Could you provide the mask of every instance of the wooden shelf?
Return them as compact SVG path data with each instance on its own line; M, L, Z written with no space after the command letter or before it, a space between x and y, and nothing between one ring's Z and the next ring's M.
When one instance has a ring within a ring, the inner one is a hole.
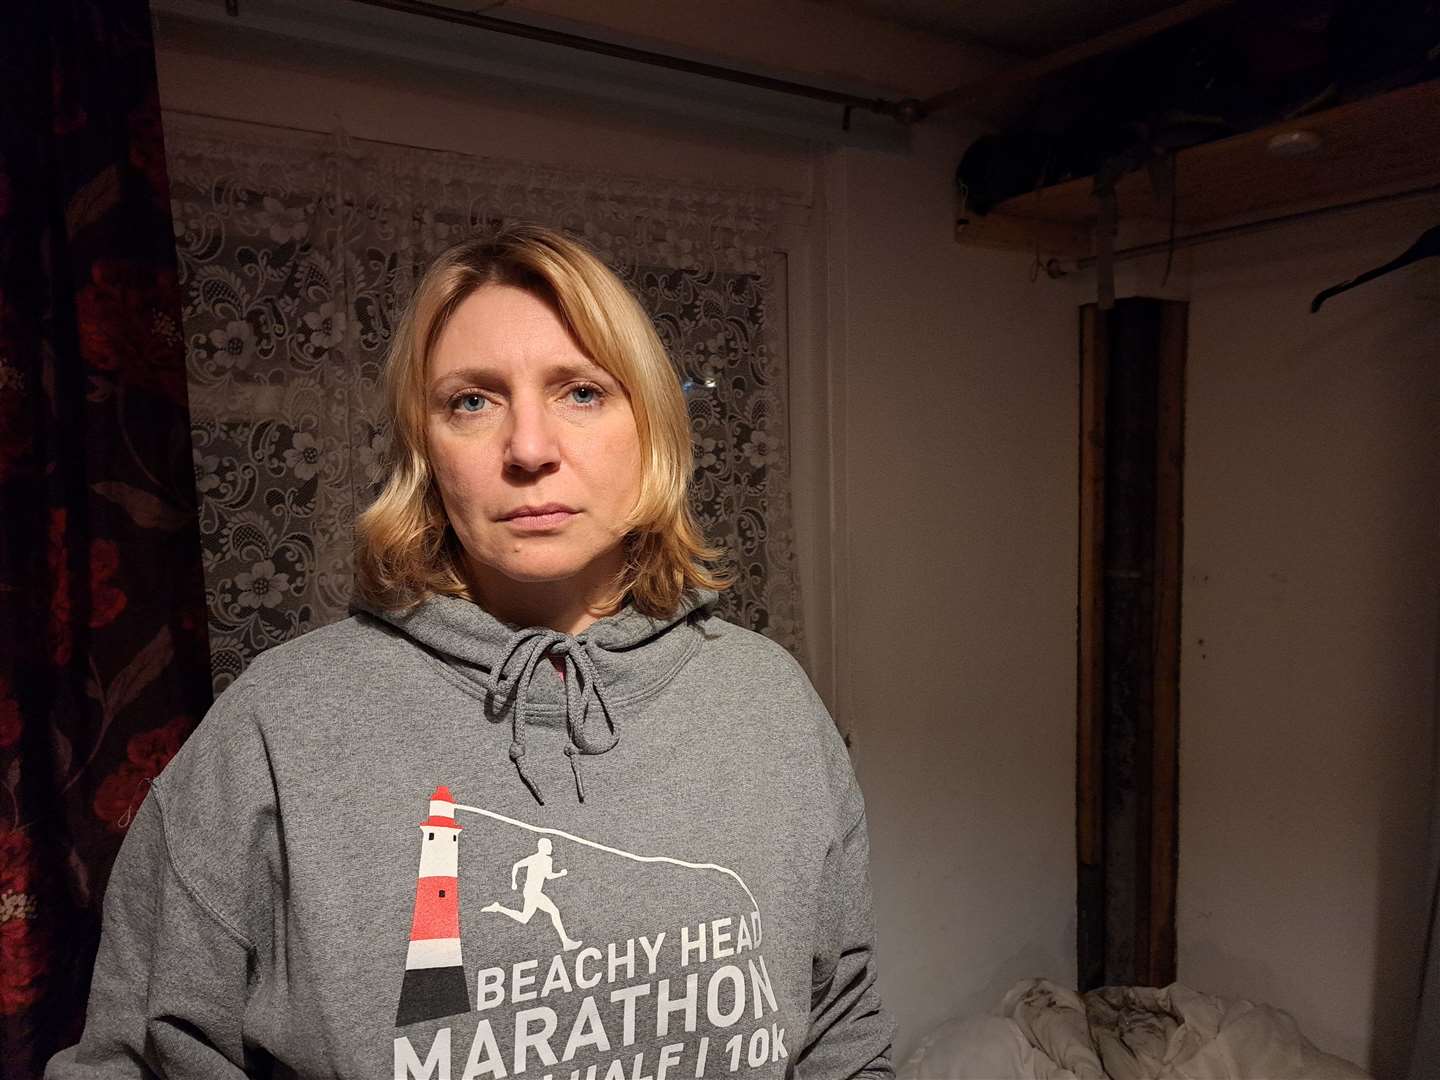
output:
M1176 153L1176 231L1182 234L1224 221L1311 210L1440 183L1440 80L1431 80L1243 134L1187 148ZM1002 202L990 214L956 222L956 240L961 243L1012 249L1039 249L1048 255L1092 255L1092 234L1098 211L1091 177L1037 190ZM1121 221L1169 222L1169 203L1156 199L1144 169L1124 175L1115 185ZM1271 155L1265 147L1273 135L1298 130L1315 132L1324 140L1319 150L1309 156L1288 158Z

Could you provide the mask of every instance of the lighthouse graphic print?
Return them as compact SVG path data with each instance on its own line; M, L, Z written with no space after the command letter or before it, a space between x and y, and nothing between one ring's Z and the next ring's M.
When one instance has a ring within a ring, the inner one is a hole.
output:
M414 913L396 1022L397 1026L469 1010L468 988L463 967L459 915L458 859L460 827L454 817L454 803L447 787L439 786L431 798L428 817L420 826L422 836Z
M458 801L447 785L436 786L420 821L415 900L396 1003L393 1069L395 1079L534 1077L538 1080L657 1080L728 1075L781 1076L788 1072L794 1003L778 1002L763 947L764 924L758 902L735 869L693 857L693 852L637 852ZM687 913L660 926L647 923L656 910Z

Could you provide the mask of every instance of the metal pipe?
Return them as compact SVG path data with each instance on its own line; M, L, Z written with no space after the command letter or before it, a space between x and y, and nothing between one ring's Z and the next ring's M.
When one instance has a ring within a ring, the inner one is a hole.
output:
M1440 194L1440 183L1388 195L1378 196L1346 203L1231 226L1124 249L1114 253L1113 261L1120 261L1164 253L1173 248L1195 246L1220 239L1273 229L1343 211L1350 211L1431 194ZM1097 256L1078 257L1068 269L1060 260L1052 259L1047 262L1045 269L1052 278L1088 269L1097 263Z
M617 44L565 32L508 21L481 14L457 10L418 0L351 0L364 5L448 22L684 72L845 106L847 124L849 110L861 109L885 115L907 124L923 118L926 112L921 102L914 98L895 100L868 98Z

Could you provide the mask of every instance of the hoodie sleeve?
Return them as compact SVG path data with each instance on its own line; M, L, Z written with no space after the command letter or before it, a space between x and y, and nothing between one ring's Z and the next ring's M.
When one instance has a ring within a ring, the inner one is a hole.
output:
M839 1080L843 1078L891 1078L894 1074L891 1056L895 1025L879 998L874 957L874 930L869 872L869 848L864 802L845 749L827 714L826 721L841 760L836 764L846 781L837 816L838 826L825 858L818 903L817 945L813 965L810 1027L797 1059L796 1076L802 1080Z
M52 1057L45 1072L45 1080L195 1076L243 1078L240 1021L243 1012L248 948L183 881L169 858L160 794L152 786L130 826L114 865L104 899L102 937L94 969L82 1041Z
M262 738L242 703L244 695L238 681L216 703L173 760L150 787L122 843L104 894L101 934L81 1041L51 1058L44 1080L89 1080L149 1077L243 1077L249 1074L242 1027L248 1001L261 976L256 939L270 919L271 853L264 839L274 821Z

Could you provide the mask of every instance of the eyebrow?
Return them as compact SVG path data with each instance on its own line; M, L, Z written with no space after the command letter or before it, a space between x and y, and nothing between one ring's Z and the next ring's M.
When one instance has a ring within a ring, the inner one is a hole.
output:
M504 381L502 375L496 370L480 365L469 365L449 372L431 381L432 389L471 382L490 384ZM613 377L598 365L588 362L563 362L553 364L544 370L544 377L550 381L574 377L613 381Z

